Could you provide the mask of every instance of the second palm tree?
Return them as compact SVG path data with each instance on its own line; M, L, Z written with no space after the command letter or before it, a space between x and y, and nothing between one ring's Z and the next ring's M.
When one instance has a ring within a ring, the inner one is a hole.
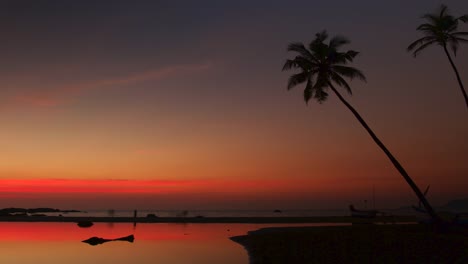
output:
M456 57L456 55L459 43L468 43L468 39L462 37L464 36L468 36L468 32L463 32L457 31L459 22L468 22L468 15L464 15L457 18L449 14L448 11L447 6L441 5L440 10L434 14L426 14L422 17L427 20L427 22L418 26L417 30L423 32L425 36L415 41L408 46L407 51L413 51L413 55L416 57L419 52L434 44L438 45L442 47L454 71L462 93L464 97L467 109L468 109L468 97L464 87L458 70L450 54L449 47Z

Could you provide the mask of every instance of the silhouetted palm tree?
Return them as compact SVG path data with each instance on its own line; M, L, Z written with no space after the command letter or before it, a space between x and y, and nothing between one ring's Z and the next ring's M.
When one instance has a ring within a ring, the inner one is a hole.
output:
M432 14L426 14L421 17L427 20L427 22L418 26L417 30L422 32L425 36L415 41L408 46L407 50L412 51L415 58L418 53L429 46L434 44L442 46L454 71L461 90L464 97L467 109L468 109L468 97L457 69L452 59L448 49L449 47L451 49L455 56L460 43L467 43L468 39L463 38L463 36L468 36L468 32L458 32L458 26L460 21L466 23L468 20L468 15L464 15L457 18L449 14L447 6L441 4L439 12Z
M287 86L288 90L300 84L305 83L304 96L306 103L312 98L316 99L320 103L324 102L328 96L327 90L330 89L338 98L353 114L370 135L374 141L383 151L410 186L424 206L429 215L438 222L439 218L423 194L402 166L375 134L360 115L344 98L335 87L335 84L340 87L344 88L348 93L352 93L351 88L344 78L352 79L357 78L365 81L366 79L363 73L360 70L346 65L353 61L358 52L351 50L345 52L341 52L337 49L350 42L345 38L340 36L332 37L327 45L325 41L328 37L326 30L316 34L316 38L311 42L307 48L301 43L290 43L287 50L298 53L294 59L288 59L283 66L283 71L295 68L301 71L290 76Z

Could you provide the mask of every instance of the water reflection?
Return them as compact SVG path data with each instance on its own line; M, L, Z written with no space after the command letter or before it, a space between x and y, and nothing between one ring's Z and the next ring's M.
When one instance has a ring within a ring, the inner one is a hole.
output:
M0 223L0 263L22 264L51 263L65 263L76 264L101 262L106 263L198 263L214 263L247 264L247 256L242 247L228 240L229 234L223 225L142 224L140 224L134 229L133 223L121 224L117 223L112 226L102 223L97 223L92 227L85 229L78 228L75 223ZM80 242L91 237L114 238L122 237L133 233L135 237L135 243L118 242L101 244L98 248ZM245 226L237 228L239 232L244 233L249 229Z
M228 237L246 234L249 231L265 227L278 226L294 226L292 225L240 224L139 224L135 227L130 223L117 223L110 225L103 223L95 223L92 227L84 229L77 227L75 223L12 223L2 222L0 226L0 263L19 264L35 264L39 263L60 264L67 263L71 264L94 263L100 262L118 264L139 263L143 264L156 263L183 263L204 264L208 263L247 264L248 260L247 254L241 246L229 240ZM121 238L129 235L133 234L135 238L134 243L120 242L102 244L98 247L93 247L81 242L91 237L112 238Z

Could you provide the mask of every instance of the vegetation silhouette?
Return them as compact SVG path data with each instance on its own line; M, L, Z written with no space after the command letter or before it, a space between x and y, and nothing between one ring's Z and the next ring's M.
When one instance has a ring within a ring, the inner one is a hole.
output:
M287 50L299 53L295 58L286 60L282 70L299 69L299 73L291 75L288 81L288 90L300 84L306 83L304 91L304 98L307 104L312 97L320 103L324 102L328 97L327 91L329 87L338 98L353 114L375 142L387 156L415 193L434 222L439 223L442 221L435 212L430 204L424 195L400 163L375 134L356 110L349 104L335 87L333 83L343 88L350 94L352 94L351 88L344 78L352 79L357 78L361 80L366 81L364 74L360 70L346 65L352 62L359 52L352 50L341 52L338 50L344 45L351 42L342 36L336 36L330 39L328 45L324 42L329 38L326 30L316 34L315 38L309 45L307 49L303 43L293 43L289 44Z
M456 75L457 80L465 100L466 106L468 110L468 97L462 82L460 75L448 49L450 48L455 57L460 43L468 43L468 39L462 37L464 36L468 36L468 32L458 32L458 26L460 21L464 23L468 22L468 15L464 15L459 17L455 17L449 14L447 6L441 5L438 12L431 14L426 14L421 17L427 20L427 23L420 24L417 28L417 30L422 32L425 36L415 41L408 46L407 50L408 52L412 51L414 56L415 57L424 49L434 44L442 46L449 61Z

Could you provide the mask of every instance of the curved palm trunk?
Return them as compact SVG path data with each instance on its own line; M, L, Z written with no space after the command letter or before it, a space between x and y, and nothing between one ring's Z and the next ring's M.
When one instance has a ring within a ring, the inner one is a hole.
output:
M468 109L468 97L463 85L461 78L455 65L447 49L446 45L443 46L443 47L446 54L454 71L461 90L464 97L467 109Z
M354 115L369 134L377 145L378 145L387 156L395 167L400 173L406 181L410 186L417 196L418 198L424 206L427 212L430 216L436 223L440 222L440 219L431 206L423 194L408 174L402 166L374 133L363 119L359 114L341 95L334 87L331 83L327 83L332 90L337 96L340 100Z

